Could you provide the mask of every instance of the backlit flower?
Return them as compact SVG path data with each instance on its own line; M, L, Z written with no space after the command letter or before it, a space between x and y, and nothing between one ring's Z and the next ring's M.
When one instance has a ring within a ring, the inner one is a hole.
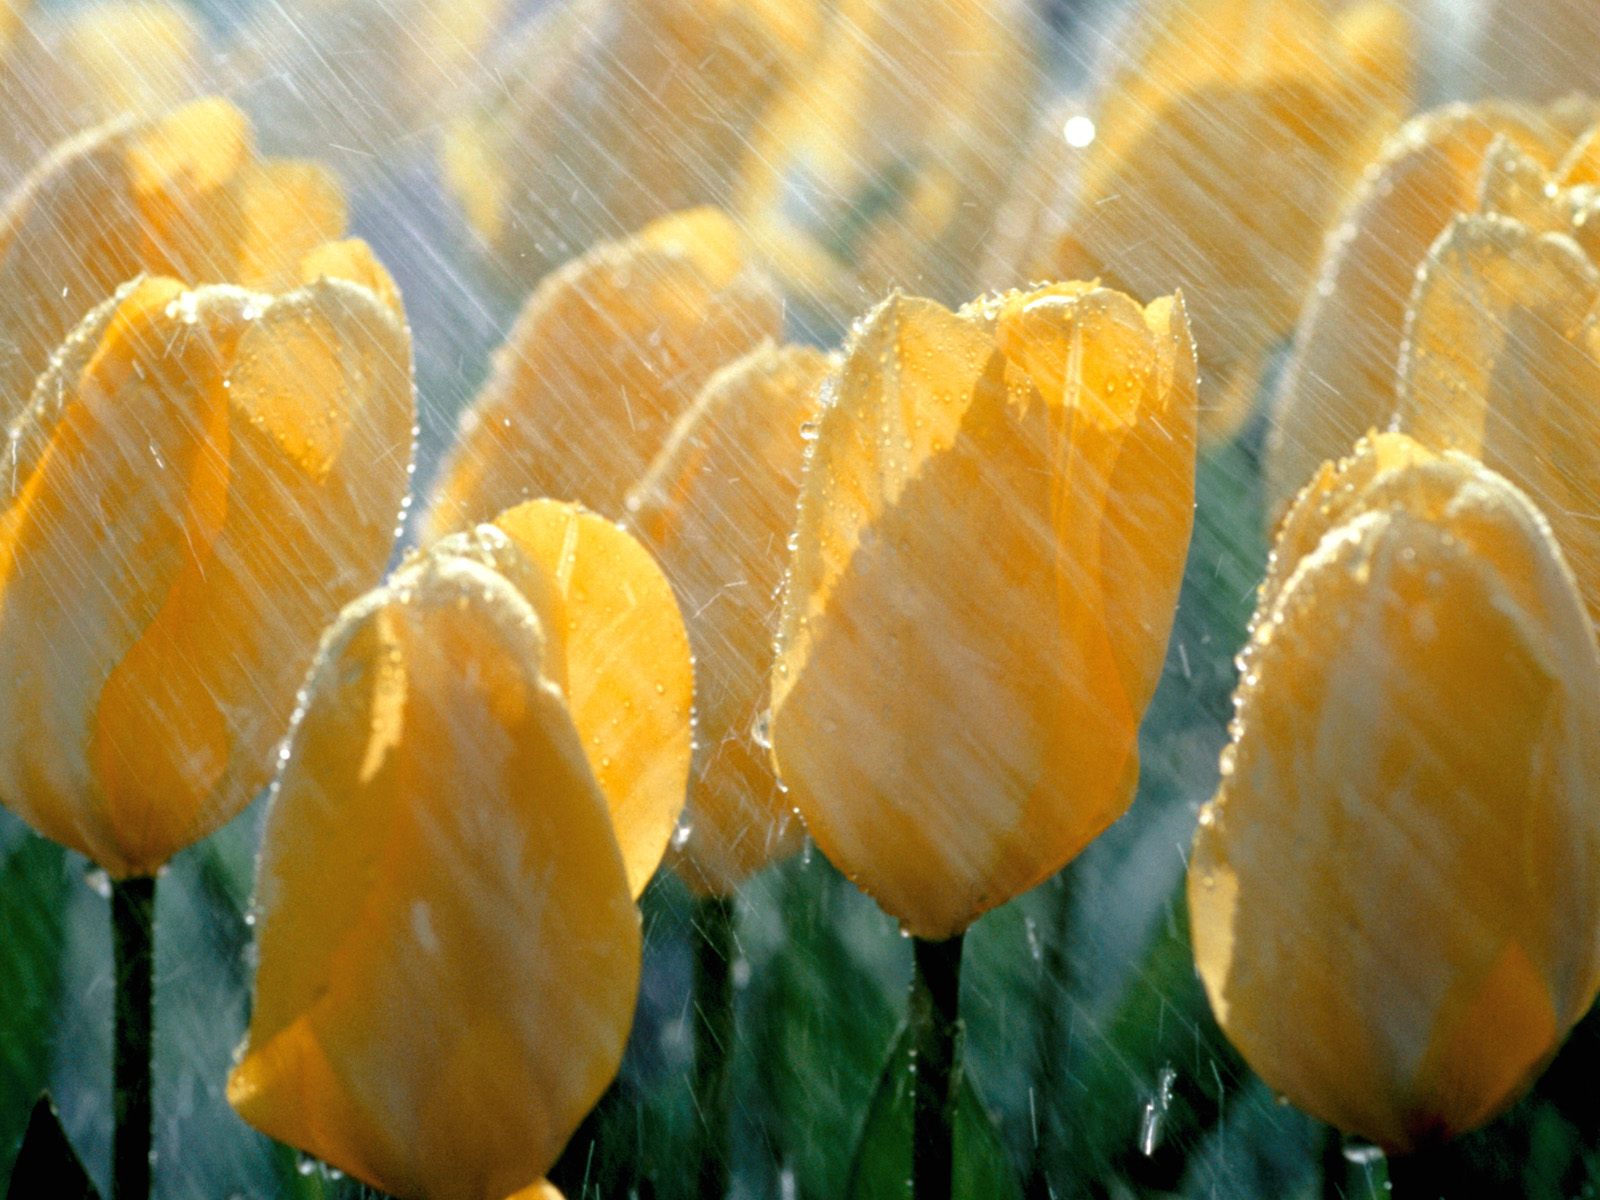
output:
M616 1071L630 1030L640 971L640 918L632 903L662 855L682 804L689 757L689 646L668 584L641 547L613 524L571 506L538 500L412 556L386 585L348 607L325 638L283 760L265 835L258 889L260 963L248 1049L229 1083L229 1100L252 1125L397 1195L483 1199L554 1194L540 1179Z
M1600 657L1574 581L1542 516L1516 487L1463 454L1436 455L1399 434L1364 441L1349 461L1323 467L1285 520L1259 600L1218 793L1201 815L1187 882L1196 960L1219 1025L1269 1086L1316 1116L1401 1153L1479 1126L1516 1099L1591 1002L1600 983L1600 817L1592 801L1600 781Z
M953 314L932 301L892 296L861 322L828 389L803 487L773 680L772 739L779 772L822 850L914 935L939 940L1055 872L1124 811L1137 776L1136 731L1159 676L1192 522L1195 418L1193 351L1181 302L1169 296L1143 308L1122 294L1084 284L1060 284L1037 292L993 298Z
M236 815L263 786L322 627L383 569L407 486L414 416L409 334L384 272L360 243L343 243L306 255L301 286L278 294L146 276L94 309L58 350L24 410L9 422L9 502L0 515L0 793L34 828L96 860L114 875L151 874L173 854Z
M807 432L814 432L819 389L831 365L826 355L805 347L767 345L736 361L713 377L676 428L629 505L635 527L657 555L680 597L696 650L697 752L684 842L676 866L693 888L730 893L746 876L799 843L799 828L774 776L766 727L779 589L798 497Z

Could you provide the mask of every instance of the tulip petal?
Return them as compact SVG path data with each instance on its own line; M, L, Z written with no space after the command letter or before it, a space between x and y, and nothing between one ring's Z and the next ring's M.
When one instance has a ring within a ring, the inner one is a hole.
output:
M152 872L177 850L233 817L268 779L271 757L326 616L367 586L388 555L409 472L413 414L408 333L373 294L341 279L324 279L277 298L219 285L187 291L172 281L152 280L125 293L86 364L80 350L61 357L12 435L19 491L4 521L6 573L0 595L0 658L20 695L52 694L50 724L35 737L11 736L0 748L7 798L50 835L90 855L115 874ZM119 611L90 619L84 598L61 610L61 595L86 593ZM58 619L81 631L40 642L40 631Z
M1107 513L1125 500L1109 488L1143 480L1141 465L1120 477L1117 468L1146 410L1165 414L1175 355L1157 353L1151 319L1130 299L1085 285L1064 285L952 315L933 303L893 296L860 325L829 392L802 491L795 552L785 595L773 692L773 748L781 775L822 849L912 933L942 939L1059 868L1123 811L1136 775L1136 697L1146 656L1112 643L1104 594L1125 582L1103 577L1102 547L1110 546L1124 566L1123 530L1107 532ZM1193 453L1180 415L1166 440L1173 454ZM1154 320L1164 337L1186 340L1167 313ZM1187 544L1187 517L1161 533ZM1178 386L1169 408L1194 421ZM1165 642L1171 610L1160 628L1132 633ZM1186 468L1167 463L1160 472L1180 480ZM1150 559L1182 563L1182 550ZM1176 587L1163 579L1153 596Z
M1419 274L1399 376L1398 426L1427 447L1468 452L1521 486L1547 514L1593 615L1600 620L1600 534L1592 515L1600 510L1600 479L1592 465L1600 429L1600 272L1569 237L1540 233L1498 216L1460 218L1440 239Z
M1242 666L1233 744L1224 756L1222 786L1201 817L1188 883L1197 965L1222 1028L1269 1085L1321 1118L1399 1152L1471 1128L1502 1108L1590 1003L1600 979L1593 928L1600 827L1589 802L1600 765L1600 658L1575 585L1541 515L1518 489L1465 456L1390 449L1392 467L1374 469L1367 444L1300 504L1324 510L1330 496L1346 513L1264 598ZM1493 1038L1475 1021L1493 1005Z
M552 644L549 658L560 658L564 690L593 773L608 802L633 896L641 894L661 861L684 806L692 750L690 723L694 665L686 631L669 582L643 546L613 523L573 505L543 500L524 503L501 514L494 523L550 582L542 591L544 624Z
M155 119L113 121L63 144L33 172L8 201L0 220L0 320L8 334L0 353L0 418L9 423L27 402L33 383L82 316L126 281L142 274L167 274L194 284L228 282L273 289L291 285L300 254L342 228L342 205L336 188L320 168L299 164L262 164L254 158L248 121L231 103L212 97Z
M1393 414L1394 383L1404 330L1406 309L1419 265L1454 215L1476 209L1482 163L1496 137L1547 165L1558 152L1559 137L1535 113L1497 105L1453 106L1414 120L1396 134L1364 180L1341 225L1331 236L1318 282L1299 331L1277 398L1266 463L1268 519L1278 519L1322 462L1340 459L1368 430L1386 428Z
M609 517L622 517L626 493L642 475L675 421L714 370L782 329L782 304L763 273L751 266L740 236L728 217L708 208L663 219L624 242L603 245L549 277L532 296L496 360L491 379L463 418L458 442L444 466L427 515L426 534L430 539L493 517L510 505L541 495L580 502Z
M785 542L793 524L806 444L803 428L816 415L819 389L831 365L827 356L810 348L766 345L715 374L677 426L630 502L634 526L659 558L687 615L696 658L696 749L685 842L678 848L676 868L693 889L729 895L751 872L798 846L800 831L773 772L765 725Z
M255 1126L401 1196L504 1197L542 1175L617 1069L630 1025L639 976L640 930L604 801L560 692L539 671L546 648L537 616L511 584L473 561L436 553L414 562L388 586L347 609L323 645L287 753L265 834L258 904L261 965L248 1052L228 1083L230 1102Z

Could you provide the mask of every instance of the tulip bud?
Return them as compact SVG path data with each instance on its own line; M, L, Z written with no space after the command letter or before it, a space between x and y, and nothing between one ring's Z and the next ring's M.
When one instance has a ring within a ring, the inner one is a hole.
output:
M1398 388L1398 427L1433 449L1457 449L1474 456L1524 489L1549 519L1593 619L1600 620L1600 467L1593 451L1600 437L1600 270L1571 237L1500 216L1460 217L1437 243L1420 272L1411 307ZM1542 187L1536 185L1530 203L1548 207L1546 214L1524 213L1548 227L1565 223Z
M798 845L799 827L773 773L766 729L779 586L800 485L804 449L830 359L811 348L767 346L754 351L716 374L680 421L638 490L628 499L635 527L658 556L686 611L696 652L698 749L693 772L686 841L679 849L677 868L692 888L714 894L730 894L745 877Z
M490 528L414 558L386 585L346 608L323 642L285 753L264 836L257 897L260 962L247 1051L228 1082L229 1101L250 1124L397 1196L500 1198L542 1177L618 1068L631 1024L640 973L640 924L606 802L559 676L570 669L545 610L561 585ZM538 604L490 562L544 583Z
M730 220L716 210L702 209L658 221L626 241L603 245L547 278L529 300L505 346L497 353L490 380L462 418L458 440L435 487L425 529L430 539L488 518L510 505L540 494L575 501L616 519L624 514L626 492L640 479L674 423L715 370L782 329L782 303L764 273L750 264L744 243Z
M1321 463L1339 458L1368 429L1386 427L1395 413L1394 389L1407 309L1419 267L1455 215L1477 210L1482 202L1485 159L1496 139L1552 169L1571 144L1572 134L1557 113L1488 104L1450 106L1412 121L1393 137L1363 182L1341 226L1334 232L1278 394L1266 465L1268 513L1280 517Z
M9 188L48 148L76 133L125 114L156 116L194 94L201 74L202 35L193 17L181 6L160 0L112 0L69 12L31 17L0 43L0 93L6 97L5 121L0 126L0 177ZM8 14L22 5L6 4Z
M383 273L363 247L353 244L308 257L306 286L278 295L150 277L131 284L92 312L55 354L26 411L10 423L10 505L0 511L0 690L0 796L37 830L91 857L115 876L152 873L174 853L228 821L262 788L322 626L383 568L407 485L414 415L408 331L402 317L365 286L325 272L337 265L365 280Z
M1324 467L1285 520L1246 651L1219 791L1202 812L1187 881L1196 961L1218 1023L1268 1085L1319 1118L1401 1154L1474 1128L1504 1109L1528 1084L1600 988L1600 818L1592 802L1600 776L1600 653L1571 575L1543 517L1515 486L1463 454L1436 455L1399 434L1364 440L1349 461Z
M691 708L694 668L689 639L670 583L642 545L613 523L575 505L539 500L516 506L471 533L441 541L458 553L481 553L492 540L506 543L493 556L494 567L515 581L539 614L549 646L544 671L563 691L595 777L610 807L632 895L640 895L663 857L683 809L691 759Z
M1126 809L1137 774L1136 730L1159 676L1192 521L1195 405L1192 348L1181 301L1166 297L1144 309L1121 294L1082 283L981 301L954 315L931 301L892 296L862 321L830 382L803 484L773 680L773 746L779 772L823 852L917 937L940 940L1056 871Z
M141 274L168 275L194 284L231 283L266 292L288 291L302 282L304 264L320 245L344 234L345 210L342 193L325 171L313 164L257 158L246 118L230 102L212 97L158 118L114 121L61 145L33 171L0 211L0 421L9 422L21 411L51 355L87 312L123 283Z
M823 31L817 64L800 76L756 132L736 206L797 299L840 321L860 311L866 297L877 297L893 287L906 287L951 303L971 293L1002 195L1025 141L1027 115L1044 79L1035 51L1041 40L1027 4L1014 0L842 0Z
M1250 413L1266 355L1293 327L1328 228L1383 137L1397 125L1410 99L1410 34L1401 12L1383 1L1350 5L1335 16L1318 0L1292 0L1264 6L1252 0L1163 0L1149 5L1117 62L1087 113L1089 140L1076 157L1066 218L1053 245L1033 247L1032 277L1100 279L1133 295L1153 295L1178 283L1190 297L1204 384L1203 432L1221 437L1235 430Z
M484 82L448 125L441 152L445 175L504 280L524 290L554 266L675 210L731 202L735 179L774 100L809 59L824 5L818 0L564 0L542 13L483 76Z

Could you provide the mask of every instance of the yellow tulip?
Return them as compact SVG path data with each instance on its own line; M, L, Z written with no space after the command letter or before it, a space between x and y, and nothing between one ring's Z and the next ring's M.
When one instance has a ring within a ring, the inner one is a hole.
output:
M6 113L0 125L0 180L11 186L49 147L74 134L126 114L154 116L185 101L197 91L201 74L202 34L194 19L183 7L160 0L114 0L56 15L31 17L0 42L0 93L6 97Z
M494 364L491 378L462 419L458 440L437 481L425 526L429 539L489 518L505 507L540 494L578 502L615 519L624 515L626 492L637 483L674 424L707 379L720 367L782 329L782 304L766 275L750 263L743 240L729 219L715 210L700 209L663 219L623 242L601 246L547 278L529 300Z
M1600 464L1594 459L1600 424L1600 269L1574 238L1524 221L1495 216L1460 218L1433 248L1419 276L1408 322L1409 338L1398 381L1398 427L1434 449L1458 449L1477 457L1524 489L1547 516L1573 571L1592 618L1600 621ZM1526 161L1514 169L1528 180L1530 204L1554 210L1565 197L1544 192L1544 173ZM1600 210L1586 186L1586 206L1580 218ZM1550 225L1565 224L1563 213L1547 213Z
M751 873L797 846L801 833L774 775L765 727L779 588L800 485L807 423L817 415L818 391L831 364L824 354L804 347L765 345L714 375L675 429L645 479L628 503L635 527L660 560L686 611L697 660L697 747L688 812L688 831L677 857L677 869L694 890L729 895Z
M260 962L248 1049L229 1083L229 1100L251 1124L399 1196L543 1199L556 1193L539 1180L618 1068L631 1024L640 971L640 920L632 902L664 850L682 801L689 759L688 642L668 584L640 546L613 525L574 507L540 500L412 556L386 585L348 607L325 638L286 750L267 824L258 889Z
M307 257L303 287L278 295L151 276L130 284L90 313L58 350L25 411L10 421L9 504L0 514L0 740L0 796L39 831L89 856L116 877L153 874L171 855L236 815L264 784L322 626L383 569L408 481L414 415L408 331L402 317L365 284L384 275L363 245L330 246Z
M1395 413L1395 377L1414 280L1432 245L1456 215L1479 209L1486 155L1497 138L1564 178L1577 168L1560 169L1582 127L1584 113L1578 108L1537 110L1490 104L1449 107L1413 120L1393 138L1362 185L1342 225L1332 238L1277 398L1274 425L1268 440L1267 475L1268 513L1279 517L1322 462L1340 458L1367 429L1386 427Z
M441 152L445 176L505 280L526 289L559 263L677 209L731 201L735 177L775 96L809 59L824 0L563 0L541 15L485 75L479 91L448 125Z
M1149 5L1117 67L1103 82L1077 137L1086 142L1073 163L1066 217L1052 244L1034 247L1029 275L1050 278L1098 278L1133 295L1153 295L1178 283L1190 297L1204 383L1203 432L1212 437L1230 433L1248 416L1267 353L1292 330L1327 230L1382 139L1397 125L1409 101L1410 33L1400 11L1384 0L1348 5L1332 16L1322 0L1160 0Z
M1166 297L1144 308L1118 293L1082 283L981 301L955 314L930 301L894 295L863 320L829 385L803 487L773 680L772 739L778 770L821 849L910 932L930 941L954 936L984 912L1053 874L1126 809L1137 775L1136 730L1159 676L1192 522L1196 411L1193 351L1181 301Z
M1573 579L1543 517L1516 487L1464 454L1436 455L1399 434L1364 441L1349 461L1323 467L1286 519L1259 601L1217 795L1202 812L1187 882L1196 960L1219 1025L1265 1082L1314 1115L1398 1153L1415 1150L1488 1121L1525 1088L1600 988L1600 818L1592 800L1600 780L1600 656Z
M20 413L51 355L88 311L124 282L141 274L168 275L194 284L231 283L266 292L288 291L300 282L303 262L322 244L343 235L346 214L342 193L326 172L313 164L256 157L247 119L229 102L211 97L156 119L115 121L63 144L37 167L0 213L0 421L8 422Z
M797 297L840 321L859 312L866 298L903 286L951 303L971 294L1000 199L1024 144L1028 111L1043 79L1034 48L1041 43L1027 5L1019 0L840 0L824 29L817 63L796 81L760 127L739 190L738 209Z

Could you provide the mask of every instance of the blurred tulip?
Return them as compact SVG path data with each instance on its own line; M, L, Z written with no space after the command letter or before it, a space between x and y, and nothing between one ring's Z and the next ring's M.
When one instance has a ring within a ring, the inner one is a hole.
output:
M1518 1096L1593 1000L1600 978L1600 809L1600 656L1573 579L1543 517L1516 487L1463 454L1435 455L1401 435L1378 435L1314 479L1284 522L1244 656L1220 790L1201 815L1187 882L1197 964L1219 1024L1267 1084L1313 1114L1394 1152L1413 1152L1486 1122Z
M1413 120L1393 138L1361 186L1342 226L1333 235L1277 398L1267 457L1268 513L1278 518L1322 462L1339 458L1369 429L1386 427L1395 413L1394 390L1407 309L1419 267L1455 215L1479 209L1485 158L1497 138L1553 171L1572 147L1581 114L1560 110L1535 110L1492 104L1449 107Z
M1042 83L1038 29L1024 0L840 0L826 25L818 63L796 82L757 131L740 190L739 210L799 301L842 323L892 287L908 287L950 303L970 295L1001 197L1023 147L1030 108Z
M1529 100L1553 100L1575 92L1600 93L1600 8L1590 0L1489 0L1473 56L1482 94Z
M1346 5L1335 16L1321 0L1156 0L1146 5L1092 105L1062 129L1067 141L1082 143L1068 177L1067 215L1052 244L1038 245L1004 284L1031 277L1101 279L1136 296L1157 294L1178 283L1191 301L1203 386L1202 431L1211 438L1231 433L1249 416L1267 354L1292 331L1326 233L1364 168L1410 105L1411 36L1406 19L1386 0Z
M54 355L27 408L10 421L10 503L0 514L0 759L0 796L37 830L91 857L115 877L152 874L175 852L227 822L262 788L322 626L383 569L408 483L413 420L409 335L402 316L365 284L385 277L364 246L353 242L306 256L303 287L278 295L150 277L128 285L89 314Z
M346 209L341 191L323 169L309 163L257 158L246 118L227 101L211 97L156 119L114 121L61 145L35 169L0 211L0 421L11 422L27 404L33 385L54 352L87 312L123 283L141 274L169 275L192 284L231 283L266 292L287 291L300 283L303 262L323 243L343 235Z
M775 96L809 60L825 0L562 0L535 19L507 51L483 70L480 90L448 125L441 151L445 173L497 271L521 292L552 268L603 240L623 237L647 222L679 209L731 201L735 177Z
M324 641L283 759L265 837L258 891L260 963L248 1050L229 1083L229 1100L251 1124L397 1195L459 1198L554 1197L542 1176L617 1070L629 1032L640 973L640 920L632 903L664 850L682 801L689 758L688 643L668 584L641 547L610 523L573 507L540 500L411 557L385 586L347 608ZM646 797L640 779L663 784Z
M202 73L202 33L185 7L162 0L114 0L62 13L28 16L0 44L0 95L5 95L5 119L0 124L0 184L13 186L39 157L60 141L105 121L126 116L155 117L192 97L199 90Z
M634 524L661 562L688 615L697 668L697 754L693 772L686 839L678 849L676 868L694 891L730 895L748 875L798 846L801 834L773 773L766 726L779 591L801 478L806 436L817 410L819 389L830 366L828 357L810 348L766 345L715 374L673 432L639 489L628 500Z
M1165 297L1144 309L1121 294L1081 283L977 302L955 315L930 301L894 295L861 322L828 388L802 490L773 680L772 740L780 775L822 850L910 932L930 941L954 936L983 913L1053 874L1126 809L1137 775L1136 730L1160 674L1192 521L1196 415L1192 347L1181 301Z
M615 519L625 514L624 500L702 385L718 368L782 330L782 304L764 273L750 263L743 240L726 216L703 208L655 222L624 242L602 245L545 280L529 300L495 362L490 379L462 419L457 444L441 470L426 520L427 539L488 519L507 506L540 494L576 501Z

